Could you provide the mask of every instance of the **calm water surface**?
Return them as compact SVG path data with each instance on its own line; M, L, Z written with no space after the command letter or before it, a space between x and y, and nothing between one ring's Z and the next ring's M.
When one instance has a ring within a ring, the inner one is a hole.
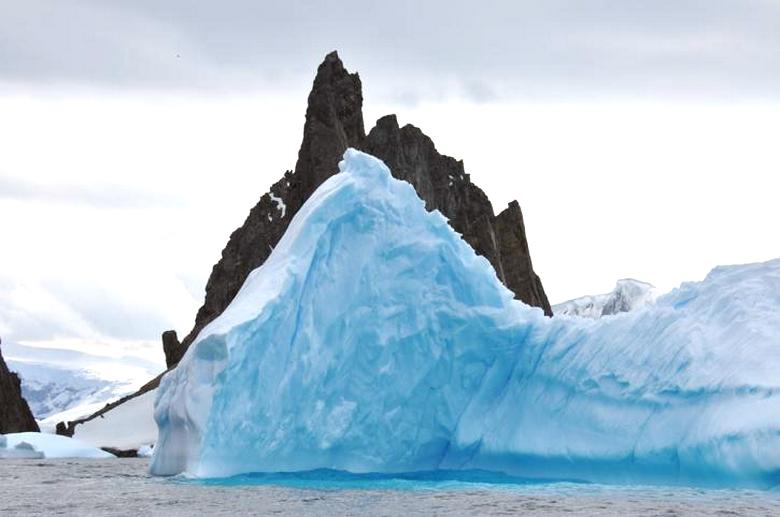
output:
M742 515L751 516L780 515L780 493L775 491L717 490L647 487L615 487L567 483L545 484L519 484L492 480L478 483L452 479L420 480L363 480L255 477L228 484L200 483L150 477L147 472L148 459L120 459L116 460L74 460L0 461L0 516L31 515L96 515L127 516L168 515L178 516L239 515L471 515L561 515L574 516L611 515L623 517L638 516L712 515L717 516Z

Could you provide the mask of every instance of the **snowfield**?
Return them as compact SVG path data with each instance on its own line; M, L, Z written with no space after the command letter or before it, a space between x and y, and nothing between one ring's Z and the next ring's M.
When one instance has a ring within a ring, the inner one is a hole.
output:
M616 482L768 487L780 482L780 261L715 269L702 283L685 284L644 309L600 319L544 317L541 310L523 305L500 283L487 260L476 255L437 212L428 213L410 185L394 179L379 159L348 149L339 173L326 181L300 210L268 261L251 274L228 309L201 332L177 368L163 377L154 409L160 432L150 471L155 474L219 477L251 472L299 471L325 468L361 472L406 472L442 469L485 469L526 477Z
M157 427L153 417L154 411L154 402L156 395L156 390L152 390L132 399L104 414L75 427L74 438L98 447L109 447L122 450L137 450L155 443L157 439Z

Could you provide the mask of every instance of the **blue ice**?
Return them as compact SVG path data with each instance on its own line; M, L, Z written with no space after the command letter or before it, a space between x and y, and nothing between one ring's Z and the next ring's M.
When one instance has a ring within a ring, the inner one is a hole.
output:
M340 165L341 172L325 182L301 209L269 259L251 274L228 309L201 332L180 364L161 383L154 413L160 431L151 469L153 474L208 478L260 472L289 472L328 469L358 473L398 473L442 471L490 471L523 478L568 479L603 482L769 487L780 483L780 261L715 269L703 282L685 284L643 309L597 320L563 317L545 318L541 311L514 300L485 259L476 255L438 212L428 213L410 184L394 179L382 161L350 148Z

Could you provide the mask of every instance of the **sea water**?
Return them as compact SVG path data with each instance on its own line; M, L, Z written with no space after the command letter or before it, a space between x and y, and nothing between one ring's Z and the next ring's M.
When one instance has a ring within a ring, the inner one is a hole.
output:
M110 460L9 460L0 462L0 515L100 515L115 516L164 515L168 516L251 515L504 515L631 516L720 515L780 515L780 491L716 490L674 487L612 486L568 482L542 483L485 473L445 473L397 476L353 476L329 470L299 474L242 476L225 480L191 481L179 477L165 478L149 476L147 459L114 459Z

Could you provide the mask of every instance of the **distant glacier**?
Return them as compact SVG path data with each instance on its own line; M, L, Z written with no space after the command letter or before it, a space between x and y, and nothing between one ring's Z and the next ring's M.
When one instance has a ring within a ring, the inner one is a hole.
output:
M633 279L623 279L618 281L614 289L609 293L594 295L587 295L552 306L554 315L576 316L594 319L632 311L652 304L657 296L657 292L652 284Z
M10 368L20 374L22 381L22 392L38 422L44 430L53 431L57 422L77 419L93 413L106 404L132 392L162 370L165 365L160 361L154 361L144 348L118 356L102 355L77 350L24 345L12 342L4 342L2 346Z
M325 469L376 473L479 469L532 478L613 482L768 487L780 482L780 261L715 269L703 282L685 284L644 308L602 319L545 317L540 309L523 306L498 280L488 261L474 253L438 212L428 213L411 185L392 178L382 161L350 148L340 165L341 172L327 180L304 205L267 261L251 274L223 314L202 330L177 368L165 375L158 391L154 414L160 430L151 468L152 474L221 477L253 472L283 472Z

